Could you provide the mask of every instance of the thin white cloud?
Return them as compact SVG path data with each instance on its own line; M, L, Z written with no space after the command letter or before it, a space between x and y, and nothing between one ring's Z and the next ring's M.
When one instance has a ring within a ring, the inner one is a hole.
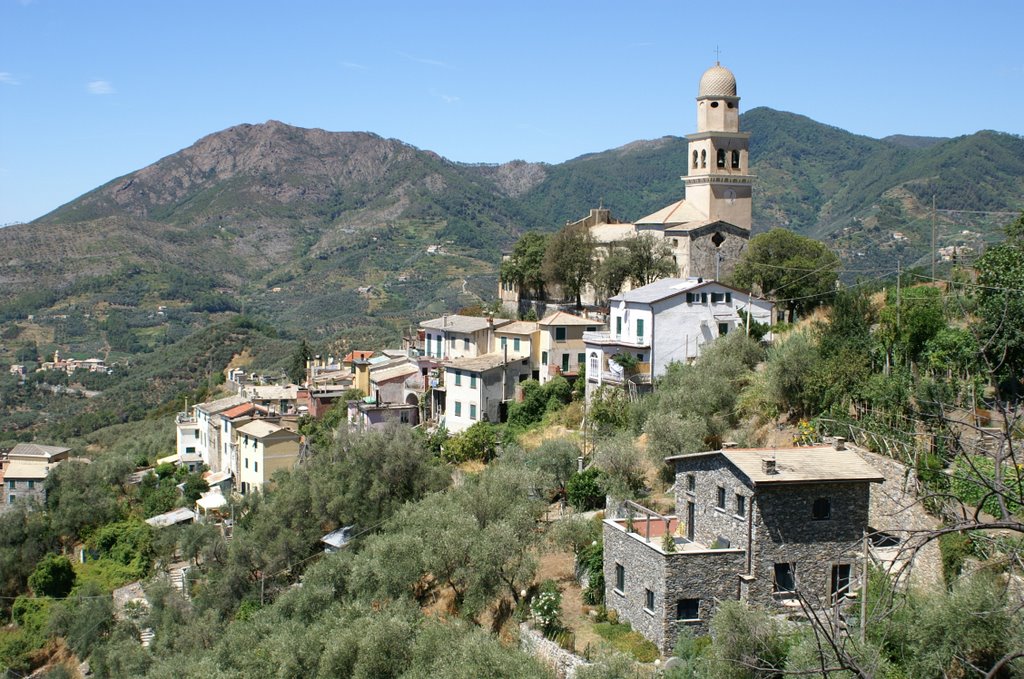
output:
M353 62L344 61L340 63L342 67L351 70L367 70L368 67L365 65Z
M452 68L451 65L445 62L436 60L418 57L402 52L397 53L404 58L414 62L435 67L448 68Z
M0 84L15 85L19 85L20 81L14 77L14 75L8 72L0 72Z
M443 93L436 90L431 89L430 92L431 96L439 99L447 104L454 104L461 101L461 97L453 95Z
M113 86L109 81L103 80L96 80L88 82L87 89L91 95L107 95L112 94L116 91Z

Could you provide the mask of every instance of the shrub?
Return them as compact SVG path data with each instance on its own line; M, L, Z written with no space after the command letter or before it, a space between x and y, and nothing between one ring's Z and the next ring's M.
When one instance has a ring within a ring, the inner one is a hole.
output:
M561 617L561 594L556 583L552 580L546 580L541 586L541 591L531 604L532 615L542 633L549 639L555 639L556 635L564 629Z
M571 476L566 488L567 501L578 511L586 511L603 507L605 497L601 482L603 473L597 468L592 466L584 471Z
M66 597L74 587L76 576L70 560L64 556L51 554L44 557L38 564L28 580L29 585L37 596L47 596L57 598Z
M638 632L633 631L629 623L609 622L595 623L594 628L597 633L611 644L614 649L631 656L639 662L649 663L660 657L660 653L657 647Z

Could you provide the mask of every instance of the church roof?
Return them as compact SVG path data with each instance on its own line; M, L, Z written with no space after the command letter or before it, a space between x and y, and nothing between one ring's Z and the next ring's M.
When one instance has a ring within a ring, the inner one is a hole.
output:
M707 221L707 216L684 199L667 206L637 221L636 225L646 225L651 224L665 226L673 226L690 222L696 222L703 223Z
M733 97L737 96L737 88L735 75L728 69L717 64L709 69L702 75L700 82L698 97Z

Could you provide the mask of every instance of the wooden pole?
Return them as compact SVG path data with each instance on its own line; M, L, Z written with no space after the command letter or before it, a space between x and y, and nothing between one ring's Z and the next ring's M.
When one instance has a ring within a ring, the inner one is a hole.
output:
M862 530L862 538L863 560L862 573L860 617L860 640L863 645L866 639L867 603L868 562L868 542L866 530Z

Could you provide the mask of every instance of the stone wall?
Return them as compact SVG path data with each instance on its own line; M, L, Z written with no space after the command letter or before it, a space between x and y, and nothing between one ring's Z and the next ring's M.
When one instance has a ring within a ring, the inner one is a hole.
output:
M720 455L694 457L684 464L677 462L677 475L675 487L676 514L684 524L687 517L687 502L695 503L694 541L708 547L719 537L727 538L730 547L747 549L749 522L754 491L734 473L730 464ZM746 505L743 516L739 516L736 497L737 493L745 498ZM718 505L718 487L725 489L725 509L720 509ZM688 491L687 474L694 474L695 489L692 493Z
M606 520L604 527L604 558L606 606L617 613L620 621L627 622L637 631L656 644L663 653L671 652L682 624L689 626L695 634L707 634L710 617L718 601L738 598L738 576L745 570L746 554L741 549L693 550L670 553L663 552L657 537L649 543L634 534L628 534L620 526ZM677 602L681 599L699 599L699 616L695 621L683 623L676 620ZM623 589L616 589L616 565L622 565L625 573ZM654 608L647 608L647 589L653 593Z
M858 574L863 531L868 525L869 483L830 483L766 486L758 490L753 525L753 580L749 585L749 597L752 602L764 605L773 604L774 563L794 563L797 586L803 595L812 600L819 598L826 601L830 592L832 567L837 564L851 564L854 578ZM812 519L812 506L817 498L829 498L831 502L830 519L817 520Z
M586 660L567 651L554 642L546 638L539 632L530 627L528 623L521 623L520 628L520 649L532 655L553 669L558 679L574 679L578 668L589 664Z

